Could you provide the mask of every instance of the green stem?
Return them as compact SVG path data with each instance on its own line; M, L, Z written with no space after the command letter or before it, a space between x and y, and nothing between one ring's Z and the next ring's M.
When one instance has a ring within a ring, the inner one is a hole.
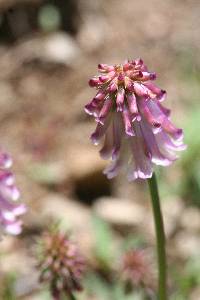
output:
M166 285L167 277L166 263L165 242L165 237L163 221L160 205L159 195L158 190L157 182L155 173L153 173L152 178L148 179L148 181L151 197L153 212L155 227L157 242L157 250L158 262L159 272L158 293L158 300L167 300L167 283Z
M71 300L76 300L76 296L75 298L74 294L70 293L69 298Z

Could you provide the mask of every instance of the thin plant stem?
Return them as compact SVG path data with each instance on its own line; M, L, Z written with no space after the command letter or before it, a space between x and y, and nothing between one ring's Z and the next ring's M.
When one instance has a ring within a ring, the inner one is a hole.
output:
M155 227L157 243L157 255L159 272L158 289L158 300L167 300L167 271L165 245L165 237L163 219L160 204L158 189L158 187L155 173L153 173L152 178L148 179L149 188L150 190L151 198L153 213Z

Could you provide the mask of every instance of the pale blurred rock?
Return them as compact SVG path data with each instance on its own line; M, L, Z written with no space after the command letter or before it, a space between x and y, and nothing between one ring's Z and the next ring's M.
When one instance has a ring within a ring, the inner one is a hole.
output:
M68 65L72 65L72 63L76 60L79 55L80 57L80 51L74 39L67 34L65 33L56 33L49 36L45 39L44 40L41 51L40 55L43 60L49 62L60 63Z
M89 16L82 25L79 32L78 36L78 40L80 45L85 51L90 52L91 52L97 49L102 46L105 41L107 37L107 33L109 32L108 27L106 20L101 17L97 16Z
M195 288L192 292L190 296L190 300L198 300L200 296L200 287L196 287L198 288Z
M68 228L76 229L78 228L82 230L83 228L83 231L86 225L86 229L87 228L90 221L90 212L88 208L81 204L72 200L66 198L60 195L55 193L56 194L51 194L40 200L41 204L41 214L42 214L44 218L49 217L55 220L60 220L62 224Z
M106 162L99 157L99 154L97 148L91 145L84 147L80 144L79 147L73 147L73 150L69 152L67 159L70 163L69 166L71 171L71 175L75 178L78 179L88 175L89 174L93 174L95 169L96 172L101 171L103 170L106 165ZM80 148L81 147L81 150L80 152Z
M171 199L164 199L164 201L161 201L161 207L163 215L164 224L166 237L168 238L173 235L173 234L177 228L184 206L182 200L178 198L172 198L174 199L169 198ZM151 217L149 218L145 218L145 228L146 234L149 234L154 240L155 238L155 234L154 221L153 216L151 211Z
M41 206L40 215L42 219L47 221L50 220L60 221L60 226L61 230L69 231L73 233L75 241L78 241L78 244L84 255L88 257L91 256L92 246L93 248L92 232L91 213L89 209L85 206L79 203L61 196L62 195L56 193L47 196L41 199Z
M32 272L24 274L24 275L18 277L16 281L14 286L15 294L18 297L22 297L28 295L38 289L39 285L39 272L34 269L33 268Z
M164 221L165 225L165 229L167 237L169 237L173 234L176 229L182 214L184 207L183 201L179 198L171 198L169 199L165 199L162 203L162 208Z
M5 81L1 81L0 84L0 91L1 95L0 100L1 114L1 118L3 119L8 115L6 114L12 113L14 112L16 107L12 104L14 104L15 96L15 94L13 89L12 86Z
M183 228L187 231L191 231L192 232L196 231L200 231L200 212L198 208L190 207L187 208L186 207L181 216L180 223Z
M77 64L77 62L81 54L80 50L76 42L71 36L66 33L58 32L45 35L37 35L23 41L17 44L15 48L8 49L3 51L2 56L0 62L0 67L6 71L0 74L4 78L13 74L13 72L17 72L22 65L37 61L47 64L59 64L71 67Z
M35 181L41 184L51 185L55 185L63 183L68 176L68 171L66 167L65 161L55 161L57 162L47 163L33 163L28 165L26 170L29 177Z
M184 258L188 258L197 255L199 255L200 243L200 236L198 235L194 235L194 234L182 231L183 232L178 233L175 239L175 247L174 251L177 255L177 253Z
M94 206L94 211L97 215L113 225L118 225L121 227L126 226L124 227L131 226L140 226L147 214L144 208L144 207L133 202L125 199L120 199L108 197L103 197L98 199L97 199Z
M3 259L1 259L0 266L2 272L9 273L15 273L15 272L19 275L28 274L26 273L31 273L35 265L35 261L33 257L34 256L31 256L28 250L19 247L15 247L14 251L13 252L6 255L7 254L5 254Z

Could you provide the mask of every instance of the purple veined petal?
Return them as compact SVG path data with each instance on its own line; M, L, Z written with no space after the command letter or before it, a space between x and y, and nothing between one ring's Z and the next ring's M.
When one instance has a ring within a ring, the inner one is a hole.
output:
M160 135L156 136L156 141L160 150L167 159L168 157L168 160L172 162L176 160L178 157L178 156L175 151L167 147L167 146L164 142L163 144L163 140L159 138L161 137L159 136Z
M0 197L0 209L2 213L5 212L9 212L13 214L15 213L12 213L16 210L19 205L20 205L22 204L17 204L11 200L10 202L9 199L4 198L1 192Z
M160 149L159 145L158 145L156 137L158 133L154 135L152 131L152 129L144 119L142 119L140 123L140 127L148 149L151 154L151 161L157 165L166 166L170 165L175 158L170 157L170 159L168 155L165 156Z
M105 75L103 75L99 76L99 81L100 79L101 83L105 83L109 82L116 76L116 72L114 71L112 71L110 72Z
M178 141L182 141L183 137L183 130L174 126L171 121L167 118L163 121L162 126L162 127L173 139Z
M104 144L101 150L100 151L100 155L103 159L107 160L108 159L112 156L113 146L114 142L113 131L111 124L110 125L106 131L105 133L105 137Z
M140 80L142 81L155 80L156 78L156 73L154 72L150 72L144 71L142 72L141 73Z
M99 90L98 92L93 99L94 100L96 101L95 104L99 104L99 100L103 100L105 98L106 94L107 93L103 90Z
M98 67L99 71L102 71L100 72L105 71L107 72L114 71L114 66L105 64L99 64Z
M123 71L125 72L133 69L134 68L133 64L129 63L130 62L125 62L123 65Z
M90 87L97 87L101 85L102 85L102 83L99 78L100 77L94 77L90 79L89 82Z
M124 100L125 90L123 88L119 88L119 90L118 90L116 99L117 109L118 112L122 112L123 110Z
M162 131L157 134L155 138L156 138L157 142L159 142L159 144L161 144L166 148L169 150L174 151L182 151L186 149L187 147L187 145L183 144L182 140L180 143L176 143L176 141L174 141L169 137L167 133L162 130Z
M133 129L131 117L129 111L126 107L126 105L124 105L123 111L122 113L125 130L125 133L129 136L134 136L135 134Z
M10 156L6 153L0 152L0 168L5 169L7 169L11 167L12 165L12 160Z
M138 115L139 116L138 108L137 105L137 101L135 96L134 93L128 93L127 97L127 101L128 105L130 111L133 116L134 120L136 116L136 119Z
M131 93L135 93L134 87L134 83L133 82L130 78L126 77L125 78L125 87L127 91Z
M141 81L142 76L142 72L140 70L136 71L133 70L126 72L126 76L132 80L135 81Z
M16 219L15 214L14 216L13 212L9 211L3 211L1 214L1 216L2 222L6 223L7 221L7 225L8 224L15 221Z
M162 125L162 124L167 118L167 114L164 113L164 109L163 105L161 110L160 106L161 107L159 104L158 106L158 102L153 100L149 99L146 103L147 106L153 116L158 122L159 123Z
M146 179L146 178L150 178L152 175L152 165L151 158L147 155L145 153L144 144L145 146L144 141L141 132L137 123L135 121L134 125L136 136L131 139L130 140L130 144L134 161L135 163L135 168L132 169L132 174L130 169L129 171L128 176L128 180L133 180L137 178Z
M157 94L156 99L157 101L162 102L166 99L166 96L167 94L165 90L161 90L160 94Z
M113 103L112 99L109 96L105 101L97 118L96 117L96 121L101 123L103 125L105 120L107 116L111 110Z
M99 92L89 103L85 105L85 112L90 115L94 115L92 116L96 117L98 116L100 112L104 102L103 101L103 100L105 96L104 95L106 94L101 93L99 96Z
M108 166L107 166L103 172L103 174L105 174L109 180L110 179L111 179L117 176L122 167L122 162L120 158L118 158L118 159L114 161Z
M119 84L124 81L125 77L124 73L122 72L120 72L117 78L118 80L118 84Z
M108 86L106 90L108 93L112 93L116 91L117 91L118 87L119 86L115 83L117 82L111 81L110 85Z
M134 61L132 61L135 65L136 66L142 66L144 63L142 59L140 58L135 59Z
M146 66L141 58L139 58L135 60L135 69L138 69L142 71L147 71L148 72L147 66Z
M15 201L17 201L19 199L20 195L20 193L18 189L15 185L2 185L1 183L0 188L0 197L8 199Z
M157 104L160 110L168 117L170 116L171 110L165 107L159 102L157 102Z
M138 102L139 109L142 114L149 124L153 127L152 129L154 133L158 133L161 129L161 125L160 120L159 120L155 117L154 116L151 111L148 105L149 99L147 100L143 98L140 98Z
M13 210L13 214L16 216L18 216L22 215L27 212L27 208L26 205L22 204L18 204L18 206L17 204Z
M161 110L157 102L154 101L150 99L150 100L146 102L146 108L145 106L146 111L144 111L144 114L149 122L153 122L153 119L157 121L165 131L171 135L175 140L182 140L183 136L183 134L182 129L176 128L164 113L163 110ZM153 118L150 120L152 114ZM154 132L156 133L160 131L161 130ZM143 103L141 100L141 104L143 105ZM149 115L149 120L147 116L147 115Z
M17 235L21 233L22 230L21 225L22 227L22 222L18 220L19 221L14 222L13 224L5 225L4 224L6 232L13 235Z
M98 145L101 139L104 135L109 125L111 120L111 116L109 116L113 113L110 113L106 118L104 122L104 125L103 125L100 123L98 123L96 129L92 134L90 138L91 138L92 142L96 145Z
M123 123L122 118L120 113L115 113L113 119L113 137L114 141L112 155L112 159L115 160L119 157L121 145L123 133Z
M14 174L13 176L12 172L3 171L5 172L0 172L0 184L5 184L3 185L9 186L13 185L15 181L14 178Z
M92 116L97 117L100 112L100 109L95 106L94 106L92 102L91 102L87 104L86 104L84 108L85 112L90 115L94 115Z
M151 92L156 95L156 99L161 102L165 100L166 96L166 91L161 89L154 84L155 83L149 82L145 82L144 84L150 91Z
M134 85L134 90L137 96L138 95L139 97L143 97L148 95L147 90L145 86L137 82L134 82L133 87Z

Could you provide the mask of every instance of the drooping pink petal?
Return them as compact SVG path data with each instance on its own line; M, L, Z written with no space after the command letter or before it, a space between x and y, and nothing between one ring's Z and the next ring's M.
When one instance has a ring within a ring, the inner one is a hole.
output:
M90 138L91 138L92 142L96 145L98 145L100 141L104 135L108 127L111 120L111 119L108 114L108 116L105 120L103 125L100 123L98 123L96 129L92 134Z
M112 156L114 142L113 129L111 125L110 125L105 133L104 145L103 146L101 150L100 151L100 155L103 159L107 160L108 159Z
M113 103L112 99L109 96L105 101L101 110L97 118L96 117L97 122L99 122L103 125L106 118L111 110Z
M113 119L113 138L114 142L113 146L112 157L113 160L117 159L120 153L120 151L123 135L123 124L121 116L119 113L115 113Z
M123 88L119 88L119 89L117 93L116 103L117 105L117 110L118 112L122 112L123 111L124 101L125 90Z
M145 141L141 131L140 126L137 122L135 122L134 127L136 135L131 140L130 138L131 148L135 164L133 175L134 178L142 178L140 179L150 178L152 175L152 163L150 154L146 148L145 150ZM130 179L130 173L129 175L129 181Z
M134 136L134 130L133 130L131 117L129 112L125 105L124 106L123 111L122 113L124 125L126 134L129 136Z

